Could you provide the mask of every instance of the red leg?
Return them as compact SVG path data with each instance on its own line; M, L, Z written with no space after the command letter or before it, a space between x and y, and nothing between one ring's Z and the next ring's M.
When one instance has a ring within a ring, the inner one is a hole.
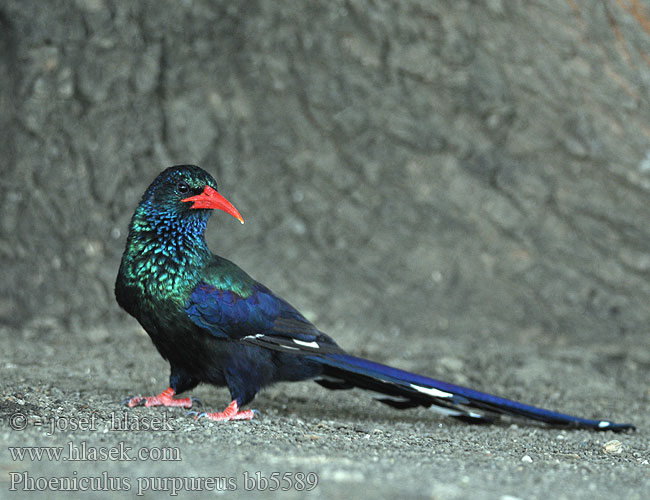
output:
M211 420L216 421L245 420L251 420L254 416L254 410L246 410L240 411L236 400L233 400L223 412L202 413L198 414L195 418L205 417Z
M144 397L138 396L129 398L124 402L130 407L139 406L143 405L147 407L155 406L178 407L192 408L193 399L191 397L174 399L175 391L170 387L165 390L156 396Z

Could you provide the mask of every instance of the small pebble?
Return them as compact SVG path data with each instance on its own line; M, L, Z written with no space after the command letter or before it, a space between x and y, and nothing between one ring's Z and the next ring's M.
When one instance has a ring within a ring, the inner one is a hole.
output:
M603 453L608 454L621 454L623 450L623 446L621 442L617 440L611 440L604 444L602 448Z

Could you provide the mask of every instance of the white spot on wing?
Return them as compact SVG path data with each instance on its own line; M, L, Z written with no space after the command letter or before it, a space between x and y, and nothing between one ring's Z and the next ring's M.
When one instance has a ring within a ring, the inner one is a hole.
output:
M410 384L410 387L422 393L427 394L434 397L446 398L450 398L454 396L453 394L446 392L433 388L425 387L414 384Z
M242 340L251 339L255 339L259 338L264 337L264 334L256 334L254 335L249 335L242 338Z
M601 428L609 427L611 424L610 422L606 421L601 421L598 423L598 427Z
M314 341L310 342L303 341L295 339L293 339L293 342L299 345L318 349L320 347L318 343Z

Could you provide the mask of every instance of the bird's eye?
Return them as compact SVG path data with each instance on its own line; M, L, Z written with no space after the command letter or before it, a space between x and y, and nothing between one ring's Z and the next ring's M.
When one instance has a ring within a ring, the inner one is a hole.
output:
M188 193L190 189L187 183L183 181L179 181L176 187L176 188L179 193L184 194Z

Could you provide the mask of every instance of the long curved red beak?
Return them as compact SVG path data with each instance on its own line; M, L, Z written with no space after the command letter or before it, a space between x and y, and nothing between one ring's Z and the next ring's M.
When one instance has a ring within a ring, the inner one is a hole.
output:
M183 199L182 202L195 202L190 208L193 209L219 209L231 215L239 220L243 224L244 220L236 208L224 197L214 189L207 185L206 185L203 192L201 194Z

